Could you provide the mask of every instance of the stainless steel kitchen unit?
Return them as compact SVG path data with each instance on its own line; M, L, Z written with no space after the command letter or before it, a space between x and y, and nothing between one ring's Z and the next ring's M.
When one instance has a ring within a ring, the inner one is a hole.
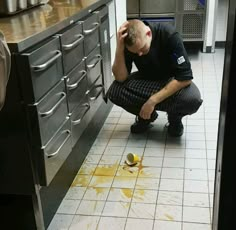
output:
M170 23L175 26L177 31L182 35L184 41L204 41L206 10L207 0L153 0L127 0L127 15L128 19L137 18L144 20L153 20L166 23Z
M173 18L176 8L176 0L167 0L169 1L163 0L127 0L127 17L130 18L156 18L168 16L168 17L172 16Z

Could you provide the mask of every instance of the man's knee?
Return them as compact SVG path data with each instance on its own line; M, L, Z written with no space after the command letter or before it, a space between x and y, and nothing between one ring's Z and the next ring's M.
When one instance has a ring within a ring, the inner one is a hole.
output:
M189 115L196 113L200 107L203 101L201 98L201 95L199 89L192 83L188 89L187 87L185 91L181 96L181 103L179 103L181 110L184 114Z
M191 102L189 111L189 115L196 113L200 107L203 101L200 97L196 97L198 98L193 98Z
M113 82L109 88L107 94L107 98L112 102L115 104L121 104L119 103L120 101L121 87L122 87L120 82L116 81L113 81Z

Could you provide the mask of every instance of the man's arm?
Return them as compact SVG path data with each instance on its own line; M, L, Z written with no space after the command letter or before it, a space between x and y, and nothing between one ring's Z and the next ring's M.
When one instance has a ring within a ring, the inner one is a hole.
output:
M127 67L126 66L125 62L124 49L125 51L124 39L127 35L126 31L127 29L128 21L126 21L126 22L122 24L118 31L117 36L117 46L116 50L115 59L112 67L112 71L117 81L122 82L126 80L128 75Z
M162 89L158 92L152 95L142 107L139 114L143 119L150 119L151 115L155 108L155 106L163 101L167 98L171 96L178 91L183 88L191 84L191 80L179 81L175 79L173 79Z

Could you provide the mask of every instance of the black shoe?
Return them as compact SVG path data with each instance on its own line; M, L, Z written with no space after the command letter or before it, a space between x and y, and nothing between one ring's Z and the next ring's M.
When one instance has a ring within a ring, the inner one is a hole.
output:
M156 112L154 114L153 112L151 119L146 120L141 118L137 116L136 115L135 123L130 127L131 133L142 133L149 129L151 127L150 123L155 121L157 119L158 115Z
M184 127L182 123L182 121L179 122L177 123L178 122L174 123L175 122L169 123L168 128L168 134L173 137L178 137L182 136L184 131Z

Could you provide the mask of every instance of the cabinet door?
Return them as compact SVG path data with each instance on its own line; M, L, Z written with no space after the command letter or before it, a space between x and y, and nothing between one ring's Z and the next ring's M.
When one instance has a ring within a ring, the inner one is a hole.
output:
M152 1L154 0L140 0L140 13L143 14L157 14L174 13L176 10L176 0L167 0L169 1L158 0Z
M130 14L135 14L138 18L139 12L139 7L140 3L138 2L141 0L127 0L127 13Z
M69 113L73 113L72 112L74 109L80 102L84 96L87 90L87 74L84 61L83 62L72 70L68 75L66 79L67 91L68 97L68 101Z
M60 48L59 38L53 38L48 41L38 45L29 50L29 51L19 55L17 61L17 69L20 74L24 97L25 101L32 104L39 100L46 93L63 78L62 61L62 54Z
M72 142L73 146L74 146L79 138L80 137L87 126L90 120L90 105L87 94L82 99L80 103L73 111L71 115L71 119L72 135Z
M102 73L101 68L102 57L101 55L100 48L99 46L87 57L86 62L87 71L88 79L88 88L90 89L94 83L99 77Z
M88 93L90 104L90 111L92 118L103 101L104 91L104 87L102 79L102 78L101 74L99 77L93 85L89 90Z
M83 33L85 37L84 43L85 55L86 56L88 56L91 51L96 48L96 47L99 43L99 27L98 16L95 14L93 14L91 15L83 21Z
M81 62L84 56L84 44L83 46L84 36L82 30L82 25L83 24L79 23L77 24L58 35L60 38L61 45L62 51L63 63L64 71L64 75L67 75L75 66Z
M65 120L68 115L67 103L66 96L65 85L63 79L62 81L58 84L46 95L38 102L33 105L28 105L28 109L31 125L31 131L34 141L33 145L39 147L45 146L48 142L54 135ZM38 127L38 130L35 128Z
M66 119L66 120L50 142L43 148L42 148L38 164L39 166L39 171L40 183L42 186L46 185L46 186L50 184L54 177L61 167L69 155L72 149L71 136L71 123L69 118Z

